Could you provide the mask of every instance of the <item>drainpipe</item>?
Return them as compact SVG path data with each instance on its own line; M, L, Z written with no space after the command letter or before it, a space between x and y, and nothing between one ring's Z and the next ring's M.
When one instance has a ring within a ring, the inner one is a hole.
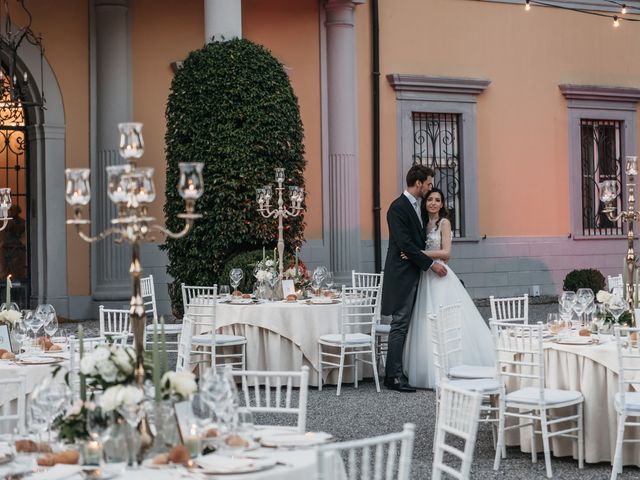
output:
M374 250L375 272L380 272L382 268L381 249L381 219L380 196L380 77L379 58L380 54L379 49L379 15L378 0L370 0L371 10L372 48L372 148L373 194Z

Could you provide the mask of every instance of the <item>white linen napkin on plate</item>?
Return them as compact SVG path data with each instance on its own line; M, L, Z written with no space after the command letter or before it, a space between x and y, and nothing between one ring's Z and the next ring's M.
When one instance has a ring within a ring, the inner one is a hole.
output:
M218 473L238 473L251 471L255 469L259 469L267 464L275 464L275 461L267 459L242 458L225 456L214 454L209 454L196 459L197 464L206 471Z
M83 477L81 473L82 469L80 465L72 465L58 464L45 471L36 473L28 478L34 480L57 480L70 479L68 480L82 479Z

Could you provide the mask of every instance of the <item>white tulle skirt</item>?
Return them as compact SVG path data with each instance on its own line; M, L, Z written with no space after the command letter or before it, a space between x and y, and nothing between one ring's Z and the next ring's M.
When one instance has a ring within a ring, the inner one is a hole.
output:
M447 266L448 272L445 277L439 277L430 270L422 273L420 280L404 351L403 365L411 385L420 388L435 388L436 376L433 364L433 349L431 327L427 315L437 312L439 306L461 302L463 325L463 364L490 366L495 365L495 358L490 330L463 285L453 271Z

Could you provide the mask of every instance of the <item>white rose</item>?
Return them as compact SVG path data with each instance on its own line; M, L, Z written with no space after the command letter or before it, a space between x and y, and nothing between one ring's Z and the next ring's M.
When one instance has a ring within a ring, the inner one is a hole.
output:
M83 400L77 399L67 413L67 416L72 416L80 414L82 409L83 404Z
M192 373L188 372L179 372L174 374L171 380L171 386L173 391L178 395L185 399L189 398L197 389L197 385L195 381L195 377Z
M135 386L128 385L128 386L123 386L119 393L118 396L120 402L118 403L129 406L138 404L142 401L144 397L143 390Z
M599 290L596 296L597 301L601 303L609 303L612 297L612 294L606 291L602 290Z
M123 349L118 349L114 354L112 359L114 363L120 370L126 374L133 372L133 367L131 359L128 353Z
M92 355L84 355L80 364L80 369L83 375L91 375L95 374L94 367L95 369L95 360Z
M265 265L267 267L273 267L274 265L274 261L272 260L266 260Z
M262 282L263 282L268 279L266 278L267 272L263 270L259 270L256 274L256 277L257 281Z
M108 347L104 346L99 346L94 350L93 354L92 354L94 358L96 363L101 362L99 361L108 360L111 355L111 353Z
M116 385L108 388L103 394L100 401L102 408L105 412L109 412L114 410L119 407L121 402L120 395L120 391L124 388L120 385Z
M20 312L14 310L11 310L4 312L5 320L6 321L13 326L14 324L22 318L22 316Z
M115 381L118 373L118 369L114 363L108 359L107 360L103 360L96 362L96 366L99 373L105 381L110 383Z

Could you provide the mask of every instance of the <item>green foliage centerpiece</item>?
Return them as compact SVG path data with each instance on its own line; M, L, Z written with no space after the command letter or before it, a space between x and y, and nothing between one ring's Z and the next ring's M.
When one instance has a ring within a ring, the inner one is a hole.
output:
M303 171L305 167L302 126L297 99L282 64L265 48L242 38L229 41L209 43L201 49L191 52L173 79L166 109L167 127L166 138L167 172L165 214L168 228L178 227L175 215L182 209L182 201L174 187L178 180L178 163L186 160L204 162L203 174L207 188L200 200L203 219L194 225L194 233L177 242L170 239L161 247L167 251L169 259L168 273L174 278L170 293L175 312L181 311L180 284L207 285L227 283L228 279L221 276L225 263L232 257L242 252L262 249L263 245L274 248L278 225L256 213L255 190L272 181L274 168L284 168L287 176L286 183L304 188ZM299 247L303 240L304 218L302 214L287 222L284 232L285 244L291 248Z

